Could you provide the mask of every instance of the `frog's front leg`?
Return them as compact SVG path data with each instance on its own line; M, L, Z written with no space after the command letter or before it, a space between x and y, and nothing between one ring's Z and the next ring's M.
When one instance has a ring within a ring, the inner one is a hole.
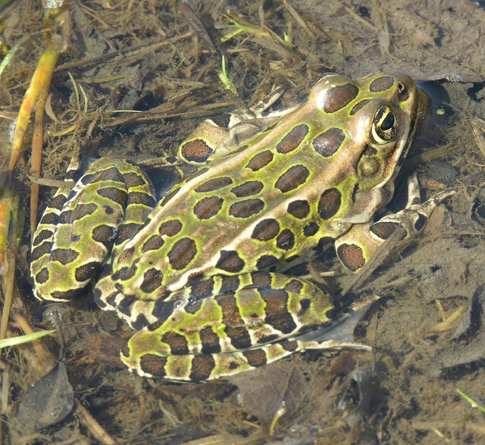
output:
M405 228L406 235L401 242L405 243L411 240L423 230L433 210L446 198L453 195L455 191L445 191L438 193L425 202L421 204L418 180L415 174L408 179L408 200L406 208L394 214L386 215L378 221L365 224L356 224L347 232L335 241L335 247L339 258L343 265L351 271L356 272L361 269L398 227Z
M217 119L207 119L198 126L179 146L177 156L187 164L201 165L232 153L240 148L251 137L263 131L283 114L289 113L292 109L272 113L266 117L262 117L262 113L270 107L283 93L283 88L278 87L248 110L238 109Z
M328 313L333 307L330 296L309 281L274 273L257 272L233 276L218 276L206 278L170 295L167 301L158 304L155 310L160 319L144 328L132 337L121 355L122 361L133 371L145 376L163 377L175 380L200 381L233 374L265 364L301 349L299 345L288 340L301 332L329 322Z

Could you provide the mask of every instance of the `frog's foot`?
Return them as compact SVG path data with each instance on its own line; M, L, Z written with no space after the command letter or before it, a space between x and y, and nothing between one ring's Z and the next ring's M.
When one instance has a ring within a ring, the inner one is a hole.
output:
M421 204L418 180L415 174L408 179L408 200L406 208L394 214L389 214L383 217L378 222L363 224L356 224L347 232L335 241L335 247L340 260L346 268L353 272L359 271L376 252L383 242L391 236L399 226L405 230L405 235L401 242L403 246L421 233L434 209L446 198L453 195L456 191L444 191L438 193L425 202Z

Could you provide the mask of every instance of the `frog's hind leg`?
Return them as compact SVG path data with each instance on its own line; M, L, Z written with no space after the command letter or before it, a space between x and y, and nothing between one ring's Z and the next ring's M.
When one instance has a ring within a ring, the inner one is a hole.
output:
M158 376L191 381L192 361L204 361L201 357L216 354L233 354L243 357L239 351L262 346L267 343L277 342L329 322L328 313L333 307L330 296L321 290L314 284L306 280L274 273L258 272L231 276L207 277L169 296L167 300L158 302L135 302L131 308L133 314L141 313L144 303L151 313L146 313L146 319L153 322L134 335L121 355L122 361L131 369L142 375L153 375L153 369L158 369ZM211 369L206 378L215 378L219 371ZM165 371L165 363L177 363L175 368Z
M353 272L357 272L366 264L379 248L395 231L399 226L405 229L405 235L401 243L401 247L405 247L407 243L416 237L424 228L433 210L446 198L453 195L455 191L445 191L438 193L425 202L421 204L418 180L415 174L408 179L408 200L406 208L394 214L388 214L377 221L364 224L356 224L347 232L335 241L335 246L339 259L346 268Z
M148 213L155 204L153 188L150 181L140 169L127 160L104 158L94 162L71 190L60 190L56 194L49 207L45 212L34 235L32 246L31 265L31 273L35 283L34 295L41 300L65 301L77 297L79 293L89 282L104 261L114 242L120 243L129 238L133 231L142 225Z
M163 357L149 355L142 357L142 367L145 377L164 378L176 381L188 381L197 382L235 375L241 372L252 370L286 357L296 352L302 352L306 350L339 350L343 349L366 350L371 350L371 347L363 344L330 340L300 341L296 339L284 339L277 342L231 353L215 353L207 355L194 354L182 355L174 355Z

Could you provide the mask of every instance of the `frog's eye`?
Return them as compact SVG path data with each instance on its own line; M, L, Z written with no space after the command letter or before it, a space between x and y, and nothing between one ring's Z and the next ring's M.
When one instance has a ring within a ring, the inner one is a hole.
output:
M391 141L395 138L397 131L398 123L396 118L393 112L388 105L383 105L378 108L375 114L373 121L372 128L372 135L374 140L379 144L385 144Z

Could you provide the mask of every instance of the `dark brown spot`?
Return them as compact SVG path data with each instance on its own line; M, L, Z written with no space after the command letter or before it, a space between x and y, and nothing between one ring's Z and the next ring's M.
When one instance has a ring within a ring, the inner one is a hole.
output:
M99 189L95 192L100 196L118 204L123 207L125 207L127 202L127 194L125 191L115 187L107 187L105 188ZM77 209L75 213L78 213Z
M233 361L229 363L228 369L230 370L234 370L239 368L240 366L239 362Z
M132 328L138 331L150 324L145 316L146 315L140 314L139 313L135 321L131 322L131 324L130 324Z
M66 300L77 298L80 292L80 289L70 289L72 290L64 291L55 291L50 294L50 295L53 299Z
M140 362L140 367L142 371L151 375L158 378L162 378L166 377L166 372L165 368L167 360L167 357L163 357L157 356L150 354L146 354L141 357ZM129 357L129 350L127 346L122 352L125 357Z
M164 242L162 238L158 235L152 235L143 245L141 251L144 253L148 251L161 249L160 248L163 246Z
M295 165L289 169L279 177L275 184L275 188L279 189L284 193L295 189L301 185L304 184L309 175L309 170L305 166L301 165Z
M78 204L73 211L73 220L78 220L86 216L88 216L92 214L97 210L98 206L95 204ZM62 214L58 217L61 219ZM70 221L65 221L68 222Z
M205 354L217 353L221 352L220 340L218 335L214 331L211 326L206 326L201 330L199 334L202 345L202 353Z
M239 218L247 218L253 215L257 214L263 210L264 206L264 202L260 199L247 199L249 200L240 201L235 203L230 206L229 213L232 216Z
M278 330L284 334L291 334L297 327L292 317L287 308L288 299L288 295L286 291L273 289L262 289L258 291L266 304L266 313L265 322L272 326L274 329Z
M362 250L359 246L352 244L353 245L345 244L341 244L337 250L337 254L339 258L343 265L351 271L355 272L365 265L365 261Z
M221 250L220 257L216 265L216 267L225 271L233 273L240 272L244 268L245 262L241 259L236 251L231 251Z
M115 245L118 245L122 243L127 240L132 239L134 236L139 230L143 225L142 224L134 223L125 223L118 229L118 233L117 237L115 241Z
M179 158L175 156L167 156L166 158L167 164L171 164L178 165L179 161Z
M247 360L249 365L256 368L263 366L267 363L267 360L265 352L262 349L258 348L258 349L243 351L242 353Z
M337 86L327 91L325 98L323 106L324 111L328 113L333 113L343 108L348 105L351 101L357 97L359 91L358 87L352 84L348 83L348 84Z
M281 140L276 147L276 150L280 153L285 154L290 152L296 149L301 143L304 139L308 133L309 129L306 124L300 124L295 127Z
M184 269L191 262L195 256L197 252L197 248L196 244L193 239L187 238L182 238L175 243L171 250L168 254L169 261L173 269L178 270Z
M67 199L64 195L61 194L56 196L51 200L49 207L55 209L60 210L64 207L63 206Z
M44 240L49 239L53 236L54 232L50 230L44 229L45 230L41 230L38 234L37 232L36 235L32 244L34 246L36 246L42 243Z
M96 271L100 268L101 264L98 262L90 262L75 269L75 278L77 282L81 283L90 280L94 275Z
M218 126L222 128L228 128L231 120L232 115L229 113L224 113L220 115L212 117L211 120Z
M290 282L285 285L285 289L287 292L291 292L296 294L300 294L303 287L303 283L296 279L292 279Z
M196 140L190 141L186 143L181 146L181 154L183 158L189 162L202 163L206 161L213 151L203 140L197 139Z
M148 329L152 331L157 329L160 326L168 319L172 316L175 308L176 301L170 301L168 302L163 300L163 298L159 298L155 303L152 315L157 318L157 322L150 325ZM168 290L166 294L167 296L170 292Z
M74 220L73 215L73 210L66 210L62 212L61 212L58 217L58 221L59 225L67 224L71 224Z
M300 300L300 304L301 308L298 313L300 316L304 314L310 307L311 302L310 299L306 298Z
M133 296L123 296L123 297L119 302L115 302L117 309L118 312L128 316L130 317L131 315L131 308L134 301L134 300ZM130 325L132 325L131 322Z
M240 281L238 276L222 276L221 279L221 285L219 293L222 294L228 292L233 291L238 289L240 285Z
M121 252L119 260L119 263L122 263L127 262L131 260L135 252L135 247L132 247L128 249L125 249Z
M280 226L278 222L274 219L266 219L259 222L254 229L251 237L260 241L268 241L276 237L280 230Z
M392 87L394 80L392 77L388 76L384 76L376 79L372 82L369 88L370 92L374 92L373 93L385 91Z
M368 103L371 101L367 99L368 100L363 100L355 105L354 106L350 112L350 115L354 115L355 114L361 109Z
M136 274L137 270L136 265L132 265L131 267L123 267L113 274L112 277L114 281L120 280L121 281L125 281L131 279Z
M187 280L187 284L191 286L192 285L199 283L204 277L204 273L202 271L198 271L190 274Z
M372 233L373 233L378 237L384 240L388 238L395 230L397 228L399 224L398 223L390 222L378 222L374 224L373 224L370 229Z
M120 172L116 167L113 166L100 171L96 171L92 176L92 178L89 178L90 175L85 175L81 180L84 185L86 185L103 181L109 181L122 182L122 176Z
M184 336L179 334L172 331L169 331L161 336L161 341L169 345L170 347L170 351L172 355L185 355L189 354L188 342Z
M308 216L308 215L310 211L310 207L307 201L303 200L297 200L289 203L288 208L288 212L293 216L299 219L303 219Z
M220 189L226 186L231 185L233 181L230 177L219 177L207 181L204 183L200 185L195 188L195 192L208 192Z
M35 248L32 250L31 259L32 262L36 261L44 255L49 253L51 250L52 246L52 242L44 242L39 246Z
M345 133L341 129L337 128L331 128L326 131L322 133L313 140L313 145L316 151L324 157L329 157L336 153L344 141L345 139Z
M269 273L265 272L259 272L255 273L252 273L251 276L252 282L252 286L250 287L257 288L269 288L271 285L271 276Z
M263 182L257 181L250 181L243 184L233 188L231 191L233 193L238 197L245 197L253 195L260 193L264 186Z
M189 304L185 305L184 310L187 313L192 315L196 313L201 309L202 305L202 300L189 300Z
M257 343L260 344L270 343L280 338L279 335L275 334L271 335L263 335L258 339Z
M150 293L156 290L162 286L163 275L161 271L152 267L151 269L146 270L143 277L143 281L140 287L142 291L146 293Z
M369 145L367 145L362 153L363 156L370 156L375 155L377 154L377 150L373 147Z
M180 221L176 220L173 220L165 222L160 226L159 231L160 236L166 235L171 237L174 236L179 233L182 228L182 224Z
M230 339L233 346L238 349L244 349L251 346L251 340L249 334L244 326L246 326L240 315L238 305L235 297L231 295L224 295L217 298L217 302L222 310L223 319L222 321L226 327L224 332Z
M102 244L109 250L113 242L117 235L117 231L115 227L104 225L99 225L93 229L92 234L92 238L93 240Z
M196 203L193 210L195 215L198 219L209 219L217 214L221 210L223 203L223 199L219 197L215 196L210 196L212 197L207 197L202 199Z
M192 360L191 367L191 371L189 377L192 381L200 381L210 379L211 373L215 367L215 361L212 355L195 355Z
M304 234L307 238L308 237L315 235L318 232L319 228L318 224L311 222L304 227Z
M155 200L152 196L147 193L137 192L130 192L128 196L128 198L127 205L136 204L140 204L150 208L154 208L156 204Z
M199 300L207 298L213 295L213 291L214 283L214 279L215 278L211 277L192 285L191 290L191 297Z
M284 340L280 342L281 347L285 350L289 352L295 352L298 348L298 344L296 341L292 341Z
M327 220L331 218L336 215L340 208L341 204L341 193L338 189L334 188L325 191L321 196L318 205L318 211L322 219Z
M47 268L45 267L39 271L35 276L35 282L39 284L43 284L47 282L49 279L49 272Z
M58 215L52 212L46 212L42 217L40 224L51 225L57 225L58 219Z
M123 173L123 178L127 188L131 188L143 186L147 184L147 183L144 177L140 174L133 172Z
M64 265L70 264L71 263L78 258L79 254L79 253L74 250L70 249L56 249L51 251L51 255L50 257L51 261L57 261Z
M285 250L289 250L293 248L295 244L295 237L292 231L288 229L284 229L280 234L277 239L276 244L278 248Z
M278 258L272 255L262 255L258 260L256 265L257 269L261 270L266 268L278 261Z
M273 157L274 156L272 152L268 150L266 150L260 153L259 153L252 158L248 163L246 167L249 168L254 171L257 171L261 169L267 165L272 161Z

